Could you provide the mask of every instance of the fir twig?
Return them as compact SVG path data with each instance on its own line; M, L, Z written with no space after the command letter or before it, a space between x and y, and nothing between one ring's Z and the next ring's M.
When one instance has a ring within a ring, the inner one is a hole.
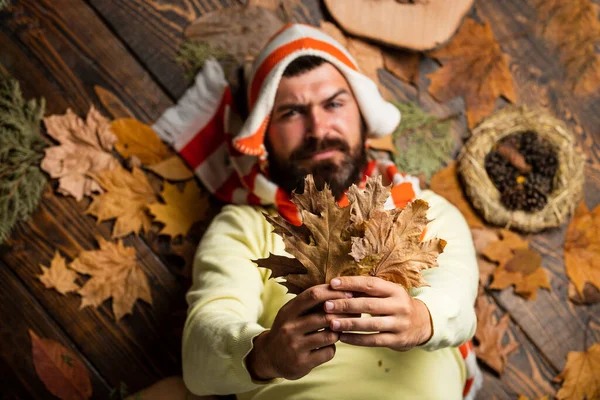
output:
M409 103L393 102L402 114L401 122L393 135L394 142L399 151L394 156L394 161L402 171L411 174L425 173L427 180L447 162L454 148L455 140L451 133L449 124L451 120L456 118L458 113L441 118L425 113L416 103Z
M0 74L0 244L6 240L17 221L28 219L38 205L42 190L46 182L46 178L39 166L44 154L43 150L47 145L39 134L40 124L45 104L44 99L25 101L21 92L17 81Z
M212 47L209 43L205 42L191 41L186 41L179 47L175 61L185 69L185 78L188 82L192 82L197 74L203 67L205 63L209 58L213 57L219 61L228 61L233 59L233 56L226 51L222 49Z

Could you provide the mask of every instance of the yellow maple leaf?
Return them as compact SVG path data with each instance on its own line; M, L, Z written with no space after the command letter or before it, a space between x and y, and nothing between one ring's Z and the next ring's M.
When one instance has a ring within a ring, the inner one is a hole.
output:
M180 235L185 236L193 224L206 218L208 206L209 208L208 196L202 193L198 185L195 181L190 181L186 183L183 193L175 185L165 182L161 196L166 204L156 203L148 206L151 213L155 217L157 221L165 224L159 233L168 235L174 238Z
M600 226L600 204L591 213L583 201L577 209L573 218L569 224L565 241L564 252L566 273L575 286L579 294L583 296L585 283L588 282L600 290L600 264L598 261L600 258L600 237L598 233Z
M556 396L560 400L566 399L573 400L596 399L600 398L600 344L594 343L587 351L581 352L569 352L567 356L567 362L563 371L553 379L556 382L564 381Z
M90 275L91 277L78 292L82 297L81 309L90 306L98 307L105 301L112 297L112 309L118 322L124 315L132 313L135 302L140 299L152 305L152 299L150 289L146 275L138 264L134 247L124 247L122 239L114 243L98 238L99 250L84 251L68 266L79 273Z
M115 120L111 124L111 130L117 135L118 140L115 146L118 152L124 157L136 156L143 164L148 165L157 163L169 157L170 153L167 147L153 129L149 126L133 118L124 118Z
M190 179L194 177L194 173L180 157L176 155L174 155L156 164L148 166L147 169L153 172L163 178L174 181L181 181Z
M154 191L144 173L138 168L134 168L131 173L120 167L114 170L91 175L102 187L106 192L100 195L95 196L86 213L96 216L99 222L116 218L112 233L113 238L123 237L131 233L138 234L142 229L147 232L151 224L151 219L147 212L148 205L154 203L157 199Z
M60 293L64 295L69 292L75 291L80 288L75 282L77 275L75 271L68 269L64 258L56 250L54 257L51 262L50 267L40 266L43 273L37 277L44 285L48 289L54 288Z

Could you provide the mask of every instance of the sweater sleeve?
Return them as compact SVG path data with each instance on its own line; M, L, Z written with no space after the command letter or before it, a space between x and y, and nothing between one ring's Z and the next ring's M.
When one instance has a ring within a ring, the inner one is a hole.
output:
M259 211L248 206L225 206L222 211L212 222L200 243L194 262L192 285L186 296L189 308L183 334L182 355L184 382L191 392L198 395L242 393L257 388L262 384L275 382L279 379L263 382L253 381L245 366L245 358L252 348L254 338L266 329L258 323L263 308L261 297L264 285L262 273L251 260L268 256L269 244L265 242L271 239L270 228Z
M423 277L430 286L412 289L410 293L413 297L423 301L430 311L433 327L433 334L429 341L418 347L431 351L446 347L457 347L472 338L476 329L476 319L474 307L478 287L479 273L477 261L471 233L466 221L458 209L442 197L427 189L421 194L421 198L429 203L430 207L427 214L428 219L433 221L428 224L424 241L437 237L446 240L447 244L443 252L438 258L439 266L422 271Z

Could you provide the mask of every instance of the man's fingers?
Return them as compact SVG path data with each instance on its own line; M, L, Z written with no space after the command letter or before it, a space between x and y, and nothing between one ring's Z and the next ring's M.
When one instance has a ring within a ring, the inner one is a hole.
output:
M310 351L320 349L336 343L339 340L340 334L339 332L334 332L329 329L326 329L321 331L313 333L304 337L301 347L306 350Z
M330 329L341 332L342 331L378 332L391 332L395 331L394 321L394 317L367 317L363 318L351 318L335 319L331 322Z
M328 346L322 347L316 350L313 350L309 356L310 361L314 368L329 361L334 357L336 350L335 344L333 344Z
M398 289L398 285L392 282L386 281L380 278L369 276L344 276L335 278L330 281L330 285L332 289L336 290L352 292L361 292L376 297L385 297L392 296Z
M324 328L329 328L332 320L336 319L349 318L347 317L355 318L359 318L361 314L344 314L326 313L322 311L322 305L319 312L312 313L302 317L297 321L298 332L300 333L307 334L312 333Z
M322 285L317 285L305 290L286 304L286 312L290 313L294 316L299 316L309 311L327 300L347 298L353 295L352 294L337 290L332 290L328 284L320 284Z
M395 344L394 340L394 335L390 333L362 334L343 333L340 336L340 341L349 344L367 347L387 347L391 346Z
M401 311L401 302L399 299L371 297L366 298L360 297L358 298L352 298L327 300L324 304L324 309L327 313L344 314L360 314L383 315L389 315L397 313Z

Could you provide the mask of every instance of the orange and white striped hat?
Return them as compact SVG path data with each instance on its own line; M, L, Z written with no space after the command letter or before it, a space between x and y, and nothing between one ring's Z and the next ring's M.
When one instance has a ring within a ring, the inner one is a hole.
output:
M400 121L400 113L397 108L382 97L376 84L371 79L359 72L357 63L347 50L337 41L317 28L302 24L287 24L270 40L255 61L248 85L248 102L250 113L242 128L233 138L233 147L242 153L255 156L265 156L264 139L279 83L284 72L288 65L301 56L310 55L321 57L331 63L344 75L352 90L366 124L369 137L379 137L392 133Z

